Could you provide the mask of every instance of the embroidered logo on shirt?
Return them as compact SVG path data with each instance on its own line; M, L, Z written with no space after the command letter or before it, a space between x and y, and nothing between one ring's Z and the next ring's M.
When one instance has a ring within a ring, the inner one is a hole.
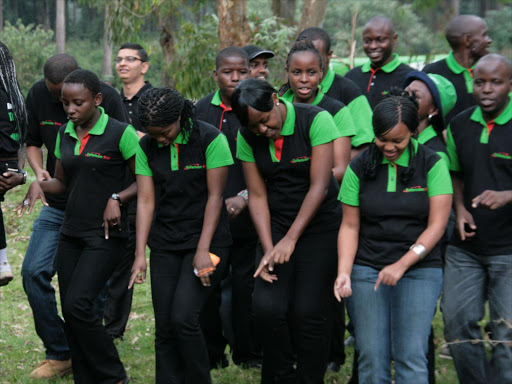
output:
M404 193L415 192L420 192L427 191L427 187L417 186L413 186L415 187L410 187L403 190Z
M292 163L297 163L306 162L311 160L311 157L306 156L303 156L295 158L290 161Z
M92 157L100 159L109 160L111 159L111 157L94 152L89 152L84 155L86 157Z
M491 157L505 159L512 160L512 155L508 154L510 153L502 152L496 152L492 154L491 153Z
M189 164L191 165L186 165L184 168L184 170L201 169L206 168L206 165L196 164Z
M62 126L62 123L54 121L49 120L45 120L40 122L40 125L47 125L58 126Z
M386 95L390 92L386 91L383 91L382 90L381 95Z

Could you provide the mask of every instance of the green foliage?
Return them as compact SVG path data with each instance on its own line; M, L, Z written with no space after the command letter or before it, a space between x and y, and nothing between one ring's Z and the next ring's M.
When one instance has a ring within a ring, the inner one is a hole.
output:
M15 25L6 22L0 38L11 52L15 62L18 79L22 92L26 95L31 86L37 81L43 77L43 67L45 62L48 57L55 53L55 45L53 41L53 31L49 30L44 30L40 25L35 28L34 24L24 25L19 19Z
M488 25L489 30L489 34L493 40L491 47L494 50L501 51L508 48L510 54L512 47L512 6L507 6L499 10L492 10L487 13L485 19Z

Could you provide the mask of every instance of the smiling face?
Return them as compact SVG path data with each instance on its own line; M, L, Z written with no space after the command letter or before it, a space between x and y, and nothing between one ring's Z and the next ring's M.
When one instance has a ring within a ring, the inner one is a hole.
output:
M257 78L263 80L267 80L269 76L268 63L268 58L262 55L256 57L250 61L250 77L253 78Z
M487 60L483 61L478 63L474 71L474 78L473 93L478 105L479 105L485 116L491 119L498 117L505 108L509 100L508 95L511 91L512 85L511 74L505 62L497 59L489 59Z
M248 121L247 128L252 132L258 135L261 135L274 140L279 137L281 131L284 124L285 117L281 108L287 109L283 104L278 104L278 99L276 94L273 95L274 106L271 111L267 112L259 111L251 107L248 107Z
M407 126L402 122L400 122L384 134L380 136L376 136L375 143L386 159L391 162L394 162L399 159L402 154L407 147L410 141L411 133Z
M90 123L98 110L97 107L101 104L102 98L101 92L95 95L82 84L68 83L64 83L62 87L62 95L61 97L64 109L69 119L76 127L89 128Z
M398 37L388 23L383 22L377 21L370 21L365 27L363 31L363 48L366 54L369 58L373 67L378 68L383 66L390 62L393 58L393 49Z
M418 115L420 120L426 119L429 115L434 116L438 114L438 111L434 103L434 100L427 85L422 81L418 80L414 80L404 89L410 94L414 93L418 102Z
M149 63L141 61L140 55L137 50L131 49L121 49L118 53L116 60L116 69L118 76L123 83L130 83L142 79L149 68Z
M318 87L321 81L323 73L320 67L320 62L319 58L314 52L306 51L300 51L291 55L289 59L289 66L287 69L287 76L292 90L294 94L294 101L302 103L311 104L314 100L317 93Z
M249 77L249 70L246 59L240 56L229 56L222 59L218 68L214 72L214 79L217 83L219 87L222 99L225 103L230 100L235 87L241 81Z
M169 146L177 137L181 131L181 127L180 120L182 118L178 118L178 120L171 124L164 127L157 127L149 126L147 129L149 135L160 144L164 146Z

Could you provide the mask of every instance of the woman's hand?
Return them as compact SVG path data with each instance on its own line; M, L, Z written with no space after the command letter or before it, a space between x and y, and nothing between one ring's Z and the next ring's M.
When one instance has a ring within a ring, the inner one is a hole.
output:
M109 239L109 229L113 229L117 227L118 230L121 231L121 214L120 205L118 201L111 198L109 198L103 215L103 225L105 233L105 239Z
M381 283L391 286L395 286L401 278L407 269L400 261L399 261L387 266L380 271L378 275L378 278L374 287L375 292Z
M296 242L287 236L285 236L276 244L271 253L273 260L273 264L283 264L289 261L292 254L295 248Z
M210 255L208 250L201 249L197 248L193 261L193 268L197 270L197 275L201 282L203 286L207 287L211 286L210 277L215 271L215 267L211 260ZM206 272L201 273L206 269Z
M351 296L352 292L351 287L351 282L350 277L348 274L344 273L339 273L336 280L334 284L334 294L337 300L340 302L342 298L346 298L350 296Z
M31 184L24 199L18 205L14 210L18 215L18 217L22 217L24 213L30 214L34 206L37 199L41 199L42 203L46 206L49 206L46 200L45 195L38 181Z
M132 267L131 271L131 275L128 287L129 290L133 287L134 283L141 284L145 282L146 280L147 260L144 253L141 257L137 256Z
M252 276L255 278L259 276L262 279L270 283L278 279L276 275L269 272L273 272L274 263L274 259L272 255L273 248L264 254L254 275Z
M239 196L235 196L225 200L225 202L228 214L230 219L232 220L238 216L247 206L247 203L243 197Z

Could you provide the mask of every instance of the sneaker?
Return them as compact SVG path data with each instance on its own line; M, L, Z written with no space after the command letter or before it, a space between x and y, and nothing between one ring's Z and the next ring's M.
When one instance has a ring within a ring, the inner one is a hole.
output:
M452 360L453 360L450 349L449 349L448 345L443 345L440 350L439 353L439 357L443 359Z
M2 263L0 270L0 286L4 286L8 284L12 279L13 281L13 276L12 272L8 263Z
M40 363L36 369L31 372L30 378L37 379L46 379L58 377L61 377L68 374L72 372L72 366L71 359L65 360L63 361L46 359Z

